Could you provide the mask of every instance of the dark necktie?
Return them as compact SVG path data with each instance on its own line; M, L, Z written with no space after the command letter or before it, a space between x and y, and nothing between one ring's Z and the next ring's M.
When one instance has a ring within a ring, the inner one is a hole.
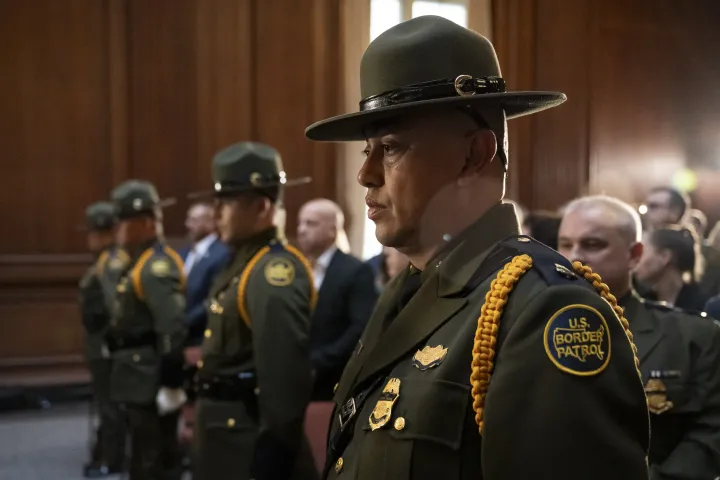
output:
M384 320L383 327L383 331L385 331L393 320L398 316L401 311L410 301L415 294L420 288L422 284L421 276L422 272L416 268L412 268L411 272L405 280L393 308L391 308Z

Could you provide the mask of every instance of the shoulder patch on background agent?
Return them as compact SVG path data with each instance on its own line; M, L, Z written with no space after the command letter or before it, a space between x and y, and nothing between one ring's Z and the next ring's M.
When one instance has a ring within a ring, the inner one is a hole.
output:
M600 373L609 365L611 350L610 339L607 322L599 311L589 306L577 304L567 306L556 312L547 323L544 333L544 345L546 353L554 365L564 372L579 376L592 376Z
M265 277L268 283L274 286L280 286L280 287L289 285L293 281L295 274L295 269L291 261L282 257L278 257L269 261L264 270Z
M158 259L153 261L150 266L151 271L154 275L159 276L167 276L170 271L170 265L167 259L161 258L163 259Z

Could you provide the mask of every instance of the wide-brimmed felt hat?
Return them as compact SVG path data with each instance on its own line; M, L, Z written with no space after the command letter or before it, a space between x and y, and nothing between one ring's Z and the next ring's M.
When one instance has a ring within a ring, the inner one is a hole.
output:
M161 199L156 188L151 182L133 179L124 182L115 188L111 194L111 199L114 205L116 214L119 220L155 213L156 209L161 208L175 204L176 200L172 198Z
M447 19L436 16L421 16L394 26L376 38L368 47L363 55L360 68L361 99L359 112L337 116L317 122L306 129L306 138L319 141L352 141L365 139L364 127L406 113L418 108L444 105L461 107L470 106L480 111L498 109L503 111L507 119L517 118L559 105L566 100L566 96L558 92L530 91L507 91L494 48L488 39Z
M100 202L96 202L88 206L85 211L85 220L84 225L77 226L79 231L100 231L113 229L117 222L117 218L114 204L106 201L102 201Z
M212 170L213 190L193 193L187 197L192 198L198 198L210 196L222 197L233 196L252 191L256 191L269 196L274 200L278 200L283 188L297 185L306 184L311 181L311 177L304 177L289 179L283 169L281 156L277 150L270 146L259 142L239 142L222 150L215 155L212 161Z

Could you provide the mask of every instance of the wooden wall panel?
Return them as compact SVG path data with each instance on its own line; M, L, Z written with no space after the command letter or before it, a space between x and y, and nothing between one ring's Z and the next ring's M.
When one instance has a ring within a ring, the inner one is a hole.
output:
M708 190L710 182L703 180L720 171L720 148L716 138L720 127L720 92L716 86L720 70L720 35L713 19L720 18L720 4L712 0L697 0L691 9L673 0L541 0L495 0L493 4L494 39L505 77L511 89L560 90L568 95L568 101L558 108L510 123L511 169L509 194L531 208L556 208L575 197L588 193L608 193L632 202L640 202L650 188L671 183L673 174L683 167L692 168L703 178L694 196L713 218L720 216L720 193Z
M108 150L108 87L105 62L107 25L106 2L97 0L75 0L68 2L38 0L31 3L13 0L0 2L0 150L2 158L2 174L0 178L0 218L12 218L11 233L0 235L0 254L61 253L82 251L84 243L76 228L81 221L84 207L90 202L104 197L110 185Z
M215 151L243 139L269 142L283 154L289 176L311 175L315 183L287 192L289 233L293 233L299 204L315 196L337 198L334 146L306 142L303 128L319 118L339 113L340 46L339 5L335 0L300 2L293 0L76 0L5 0L0 3L0 147L0 216L10 219L7 234L0 235L0 375L25 364L35 366L81 358L82 335L76 302L76 283L92 259L85 252L84 235L76 230L87 204L107 197L112 188L129 177L154 181L162 196L178 197L179 203L165 212L166 231L172 242L182 243L187 193L210 188L210 163Z
M129 0L128 16L129 34L128 40L130 145L129 156L131 176L153 181L162 197L176 197L180 202L165 211L166 232L170 235L184 233L183 225L187 203L184 197L198 184L195 165L198 160L197 130L198 126L196 91L196 0Z
M256 139L274 146L280 151L288 177L313 176L311 185L294 187L286 190L285 203L287 210L287 230L290 237L294 235L299 207L306 201L316 197L336 198L336 169L333 156L336 150L331 146L312 143L304 138L304 129L316 120L337 112L339 99L338 80L341 74L338 43L339 31L338 27L339 7L335 0L316 0L304 2L292 2L281 0L268 0L255 2L254 29L255 39L254 58L255 114L254 131Z

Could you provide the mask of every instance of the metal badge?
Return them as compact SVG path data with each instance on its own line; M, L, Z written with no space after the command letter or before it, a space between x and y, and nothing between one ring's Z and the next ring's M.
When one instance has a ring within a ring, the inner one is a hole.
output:
M426 346L421 350L418 350L414 356L412 361L413 365L422 371L432 368L441 364L447 355L448 349L443 347L442 344L434 347Z
M392 416L392 409L399 396L399 390L401 382L400 379L395 378L391 378L387 383L382 392L369 418L369 425L372 431L374 431L386 425Z
M663 382L658 379L650 379L645 387L648 405L648 410L652 413L658 415L666 412L673 408L674 404L667 399L667 390Z

